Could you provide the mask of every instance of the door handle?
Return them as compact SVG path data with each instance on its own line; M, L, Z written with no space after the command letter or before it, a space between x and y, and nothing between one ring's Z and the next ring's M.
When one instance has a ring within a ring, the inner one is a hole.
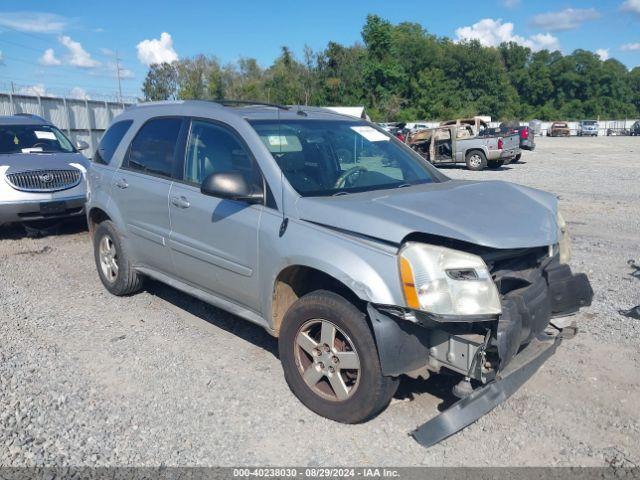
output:
M182 196L178 197L179 196L172 196L170 200L172 205L179 208L185 209L190 207L190 203L186 197Z
M115 183L115 186L121 189L126 189L129 185L127 181L123 178L119 180L118 179Z

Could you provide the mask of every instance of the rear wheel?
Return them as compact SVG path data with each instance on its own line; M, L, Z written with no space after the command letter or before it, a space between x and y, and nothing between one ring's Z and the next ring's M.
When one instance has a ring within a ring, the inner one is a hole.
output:
M398 379L383 376L374 339L364 314L344 298L334 293L326 291L316 291L302 297L293 304L286 314L280 331L279 352L286 380L291 390L302 403L317 414L336 421L346 423L358 423L370 419L386 407L398 387Z
M115 227L111 221L104 221L98 225L95 230L93 242L94 246L94 256L99 276L106 289L111 293L118 296L128 295L139 291L142 287L143 277L133 269L128 254L124 248L119 234Z
M467 153L465 158L467 167L469 170L476 171L483 170L487 165L487 159L482 151L475 150Z

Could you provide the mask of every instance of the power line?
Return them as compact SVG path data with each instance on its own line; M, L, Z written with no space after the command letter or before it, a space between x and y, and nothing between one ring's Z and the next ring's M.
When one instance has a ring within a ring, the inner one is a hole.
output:
M38 40L44 45L45 43L48 48L51 48L51 42L49 38L31 33L25 32L7 25L1 25L0 29L7 29L19 34ZM105 58L111 58L111 55L106 54L99 52L93 53L93 55ZM35 50L37 50L33 47L28 46L22 45L23 47ZM2 41L10 42L6 40Z

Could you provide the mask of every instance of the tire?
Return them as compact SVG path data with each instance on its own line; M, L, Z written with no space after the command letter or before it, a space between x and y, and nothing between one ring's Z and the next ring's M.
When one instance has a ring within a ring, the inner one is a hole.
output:
M369 420L386 408L398 386L399 379L383 376L374 337L363 313L351 303L341 296L329 291L318 290L301 297L290 308L284 317L279 339L279 353L286 381L292 392L307 408L324 417L343 423L359 423ZM357 363L358 369L341 369L348 361L351 366ZM334 338L331 351L327 352L324 346L331 342L330 338ZM330 332L333 327L334 336L324 332ZM342 386L334 390L335 384ZM343 359L336 362L338 356Z
M512 159L510 163L518 163L520 161L522 154L523 153L519 153Z
M143 281L143 277L133 269L130 259L119 234L113 223L107 220L101 223L96 227L93 239L94 251L94 257L99 276L105 288L114 295L121 296L133 294L141 290Z
M466 164L468 169L474 171L479 171L484 169L487 165L487 161L486 157L482 151L478 150L474 150L467 152L465 158Z
M488 161L487 164L488 168L492 169L496 169L499 168L504 165L504 160L495 160L493 161Z

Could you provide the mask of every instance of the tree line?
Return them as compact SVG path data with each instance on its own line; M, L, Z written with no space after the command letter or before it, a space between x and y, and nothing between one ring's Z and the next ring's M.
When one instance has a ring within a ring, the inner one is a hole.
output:
M215 57L199 55L174 62L151 65L142 87L145 100L190 99L225 99L250 100L284 104L320 105L364 105L372 119L379 121L409 121L419 119L446 119L479 114L502 120L514 119L571 120L590 118L622 119L640 116L640 66L630 70L616 59L603 60L591 51L577 50L567 56L558 51L536 51L512 42L486 48L476 41L457 42L430 34L420 24L407 22L394 25L376 15L369 15L362 30L362 42L348 47L331 41L321 52L306 47L300 60L285 46L270 67L262 68L254 58L244 58L223 66Z

